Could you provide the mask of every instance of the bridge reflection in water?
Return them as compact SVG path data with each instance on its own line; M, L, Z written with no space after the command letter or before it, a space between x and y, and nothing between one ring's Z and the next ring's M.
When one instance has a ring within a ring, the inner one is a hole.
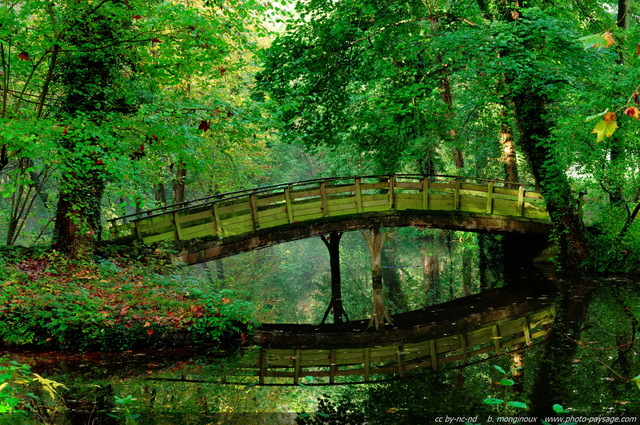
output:
M367 330L368 321L357 321L334 325L264 325L253 339L259 348L248 349L233 372L227 368L224 381L228 383L268 385L323 385L365 383L403 376L408 372L420 369L434 371L473 364L527 348L541 342L550 331L555 315L553 300L555 289L546 285L524 288L506 287L459 299L424 309L393 316L394 327L386 327L384 331Z

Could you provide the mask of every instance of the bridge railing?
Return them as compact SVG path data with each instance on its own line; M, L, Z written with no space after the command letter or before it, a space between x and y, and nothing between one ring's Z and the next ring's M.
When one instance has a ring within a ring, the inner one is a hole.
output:
M452 176L388 175L384 176L344 177L310 180L287 184L282 184L222 194L129 215L110 220L110 232L115 239L138 240L149 243L167 240L185 240L203 237L225 238L294 223L361 213L410 210L435 211L457 211L544 220L549 219L541 194L530 189L525 185L481 179Z
M239 370L226 376L226 382L255 383L256 377L259 385L298 385L303 382L307 385L313 385L368 382L389 378L389 375L403 376L408 372L420 369L428 369L435 371L450 367L463 366L507 353L544 340L545 336L549 333L556 314L555 307L550 306L520 317L508 318L495 323L482 325L464 332L411 342L373 347L325 349L310 349L298 348L284 349L262 348L245 354L240 361ZM311 382L304 377L314 378Z

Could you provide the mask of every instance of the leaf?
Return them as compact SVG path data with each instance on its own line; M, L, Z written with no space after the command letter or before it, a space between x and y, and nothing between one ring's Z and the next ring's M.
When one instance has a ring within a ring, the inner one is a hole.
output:
M603 116L607 113L608 113L608 109L600 113L590 116L585 119L585 122L587 122Z
M605 114L605 119L601 120L594 128L591 133L596 134L597 138L596 142L598 143L602 141L605 136L610 137L615 132L618 127L615 120L607 120L607 116Z
M504 369L497 365L493 365L494 368L503 374L507 375L506 374L506 371Z
M507 405L518 408L523 408L523 409L527 408L527 407L526 403L515 401L509 401L507 404Z
M37 373L33 373L34 376L33 381L38 381L41 385L43 390L50 396L52 400L55 400L57 393L56 389L61 387L65 389L68 389L64 384L51 380L44 378Z
M635 118L636 120L640 119L640 111L636 106L632 106L627 108L624 113L629 116Z
M632 379L633 383L634 381L640 390L640 375L639 375Z
M601 47L606 45L608 41L603 35L597 34L593 34L591 35L585 36L578 39L582 44L585 49Z
M316 412L316 415L324 418L329 418L330 416L329 414L321 412Z
M205 131L205 132L209 130L211 128L208 121L206 120L202 120L199 125L198 130Z
M568 413L569 411L564 409L564 408L562 405L558 404L554 404L552 407L554 411L554 412L559 413Z
M503 404L504 400L495 398L487 398L482 401L486 404L491 405Z
M607 31L601 35L606 40L606 44L605 47L608 48L612 45L615 44L615 41L611 33L612 32Z
M504 379L500 380L499 384L505 386L512 386L516 383L512 380L510 379Z

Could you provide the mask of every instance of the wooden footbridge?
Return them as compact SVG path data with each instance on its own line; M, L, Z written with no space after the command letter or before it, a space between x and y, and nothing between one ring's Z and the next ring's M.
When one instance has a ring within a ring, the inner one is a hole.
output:
M319 179L271 186L222 194L125 216L110 220L110 232L116 242L140 241L146 244L163 241L180 241L183 248L177 259L187 264L199 263L288 241L339 232L377 227L414 226L503 233L523 233L546 234L552 227L541 194L526 185L452 176L386 175L359 177Z

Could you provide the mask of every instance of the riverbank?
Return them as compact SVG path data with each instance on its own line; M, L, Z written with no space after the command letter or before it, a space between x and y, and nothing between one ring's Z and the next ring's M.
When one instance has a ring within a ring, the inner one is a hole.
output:
M211 343L239 337L255 328L251 306L248 302L238 299L229 291L213 292L204 282L184 276L179 270L161 262L143 264L130 259L118 258L87 262L71 261L55 252L32 252L27 255L3 256L0 265L0 339L3 349L67 349L85 351L120 351L141 348L156 348Z

